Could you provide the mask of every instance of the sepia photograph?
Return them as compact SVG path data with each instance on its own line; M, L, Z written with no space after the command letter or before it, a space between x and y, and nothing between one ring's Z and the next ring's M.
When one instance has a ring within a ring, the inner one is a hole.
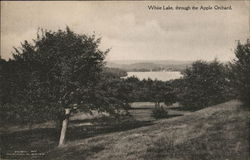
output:
M1 1L0 77L0 160L163 160L250 160L250 0L192 1L172 0L160 1L97 1Z

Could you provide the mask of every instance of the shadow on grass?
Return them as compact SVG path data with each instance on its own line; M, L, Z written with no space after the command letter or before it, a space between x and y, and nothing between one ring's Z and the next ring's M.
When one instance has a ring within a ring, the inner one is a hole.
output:
M155 107L133 107L131 108L129 109L131 110L151 110Z
M155 119L167 119L176 117L183 116L182 114L173 114L169 115L165 115L157 118Z
M94 145L82 146L77 146L65 148L63 149L53 150L53 152L49 152L45 157L45 159L56 160L75 160L85 159L89 156L93 155L99 152L100 152L105 149L105 145L101 144L92 144ZM67 154L64 153L67 152Z
M35 129L15 132L9 133L0 134L1 140L0 146L1 152L1 156L11 152L18 151L28 151L35 150L44 153L56 147L59 140L60 130L53 128L43 128L39 129ZM145 126L152 125L153 123L149 121L137 121L133 120L125 121L115 121L111 119L109 120L105 120L102 122L98 122L103 120L101 119L97 120L93 120L89 119L90 120L76 120L70 121L71 127L68 128L66 138L67 141L72 141L92 137L99 135L115 132L125 131ZM74 126L76 124L86 123L87 122L92 122L93 125ZM109 121L113 121L112 123Z
M58 142L59 136L60 131L59 133L55 128L44 128L40 129L37 129L21 131L9 133L1 134L0 136L1 140L0 144L1 158L8 159L43 159L43 156L41 156L35 157L31 155L31 153L46 154L46 152L56 147ZM28 155L25 154L30 154Z
M128 121L130 122L114 123L110 124L104 123L99 123L92 125L77 127L70 127L68 130L67 139L70 140L82 139L96 136L98 135L110 133L124 131L133 129L145 126L148 126L154 124L150 121L132 121L134 122ZM79 121L78 122L79 124Z
M168 109L180 111L187 111L194 112L202 109L203 108L190 107L186 107L182 106L180 107L172 107L168 108Z
M100 135L109 133L125 131L145 126L153 125L153 121L140 121L133 119L133 117L128 116L126 117L121 117L120 119L110 118L105 117L93 119L75 120L70 120L69 127L67 131L66 140L71 141L93 137ZM40 128L34 129L0 134L1 139L0 148L2 153L0 154L5 154L10 151L25 151L36 150L40 152L46 152L56 147L58 144L60 133L60 129L52 128ZM182 115L169 115L163 118L170 118ZM93 124L91 125L83 125L85 124ZM137 109L142 109L141 107Z

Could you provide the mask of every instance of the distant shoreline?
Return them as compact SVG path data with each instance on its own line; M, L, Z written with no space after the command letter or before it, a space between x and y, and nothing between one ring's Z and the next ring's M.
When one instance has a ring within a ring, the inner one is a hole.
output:
M183 76L180 71L151 71L147 72L127 72L127 76L123 77L120 78L123 78L134 77L132 76L136 77L141 80L146 79L159 80L163 81L167 81L181 78Z

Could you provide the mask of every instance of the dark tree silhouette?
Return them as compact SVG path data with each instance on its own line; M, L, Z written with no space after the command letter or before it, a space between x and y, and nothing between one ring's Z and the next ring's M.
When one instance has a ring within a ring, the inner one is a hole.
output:
M1 61L1 73L4 85L4 95L1 95L2 100L1 105L1 115L4 115L5 119L21 120L24 122L39 122L51 120L63 120L63 124L60 144L63 144L69 116L72 109L78 109L84 111L88 111L95 110L112 113L116 113L117 108L121 108L123 104L120 100L116 98L109 87L103 88L102 87L106 80L103 76L104 59L109 50L100 51L99 46L101 39L91 35L90 36L77 34L72 31L67 27L65 31L59 30L55 32L43 30L41 30L32 44L25 40L21 45L20 49L15 48L15 52L12 60L6 61ZM63 113L66 112L66 117Z
M246 44L237 43L239 44L235 50L235 55L236 57L232 63L231 68L232 66L232 73L233 77L234 87L235 88L239 99L249 108L250 108L250 44L249 39L248 39Z
M197 61L193 63L191 67L186 69L183 74L184 74L182 81L181 87L178 100L179 99L180 103L186 106L197 108L201 108L215 104L225 101L226 97L225 91L227 87L227 83L226 78L227 78L225 69L224 65L216 60L214 60L214 61L210 63L203 61Z

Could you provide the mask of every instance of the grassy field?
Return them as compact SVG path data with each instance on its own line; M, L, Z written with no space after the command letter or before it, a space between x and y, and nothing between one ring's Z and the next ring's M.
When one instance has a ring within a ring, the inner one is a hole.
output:
M151 103L137 103L132 105L133 109L129 111L133 117L119 121L112 119L98 119L98 124L92 119L74 119L71 123L68 132L66 145L60 149L56 147L59 133L53 128L36 128L32 130L26 130L7 133L1 135L2 140L1 147L1 151L14 150L27 150L31 149L46 153L45 159L58 160L64 160L68 159L73 160L87 159L110 160L121 160L128 159L132 160L139 159L152 160L156 159L177 160L226 160L248 160L250 156L249 153L249 125L250 113L240 108L240 103L237 101L229 101L229 102L207 108L199 111L193 112L178 111L178 107L172 107L170 114L179 116L167 119L156 120L150 116L152 105ZM80 125L80 124L89 123L93 125Z

